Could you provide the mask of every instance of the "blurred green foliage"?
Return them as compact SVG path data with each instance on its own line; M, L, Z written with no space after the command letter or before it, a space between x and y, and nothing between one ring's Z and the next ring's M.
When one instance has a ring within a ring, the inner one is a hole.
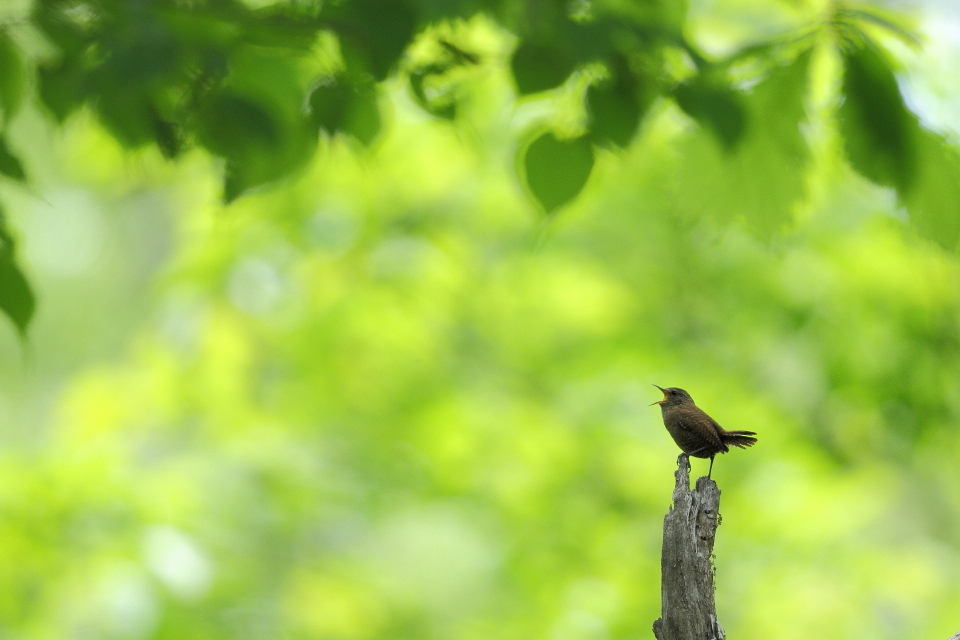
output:
M682 386L725 427L758 431L759 445L716 460L724 515L716 550L719 615L731 638L944 639L960 627L960 268L956 256L960 171L955 148L901 96L893 60L924 56L898 22L875 10L780 2L679 3L402 3L368 0L319 7L309 3L37 1L0 39L0 100L8 180L0 189L10 219L0 228L0 307L15 322L0 341L0 628L15 637L398 639L646 639L659 612L659 547L677 450L660 423L653 383ZM35 311L25 272L41 298L25 348L20 340Z
M517 36L508 63L520 97L572 85L583 116L578 123L558 123L532 143L521 145L520 175L544 211L550 214L579 194L593 166L591 145L622 147L629 145L656 96L668 97L719 141L725 153L705 162L712 174L723 173L739 201L744 182L763 183L763 169L781 168L778 185L730 211L747 216L758 229L776 230L788 222L800 190L784 184L801 171L797 132L804 115L798 104L783 111L768 95L764 103L751 86L771 83L777 67L807 59L818 43L841 55L843 80L836 113L851 166L878 185L893 186L921 233L955 250L960 156L941 138L924 128L904 103L885 49L897 42L920 46L901 16L843 3L804 2L802 18L772 37L748 43L724 55L707 55L688 35L686 0L649 0L632 4L611 0L479 0L438 3L433 0L286 0L249 3L242 0L153 0L36 0L28 18L0 29L0 103L6 123L19 109L28 78L36 77L38 94L51 115L60 123L85 104L94 109L102 123L125 146L136 149L151 143L173 160L194 144L223 159L224 201L301 170L315 152L318 132L349 134L369 146L382 128L375 87L392 75L406 82L416 102L428 113L450 121L458 115L468 82L501 62L473 49L466 19L484 14ZM54 48L25 62L11 31L28 24ZM0 173L22 182L28 178L21 163L0 134ZM800 102L809 89L807 76L795 76L786 92ZM7 314L23 332L30 319ZM694 153L711 153L701 140ZM757 144L739 150L745 136ZM9 259L18 279L23 279L14 258ZM9 287L4 296L22 295Z

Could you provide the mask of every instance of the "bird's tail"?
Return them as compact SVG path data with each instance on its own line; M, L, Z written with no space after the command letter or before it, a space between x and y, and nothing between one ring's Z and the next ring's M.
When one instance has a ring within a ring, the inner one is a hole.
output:
M749 431L724 431L721 435L721 439L724 444L744 448L752 446L757 442L756 433Z

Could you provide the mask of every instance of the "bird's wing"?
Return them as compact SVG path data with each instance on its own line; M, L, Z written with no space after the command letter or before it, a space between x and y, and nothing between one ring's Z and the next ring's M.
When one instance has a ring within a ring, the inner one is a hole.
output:
M706 419L707 428L700 430L696 429L694 425L690 424L690 420L684 420L684 416L680 415L678 421L680 425L684 430L695 433L699 436L707 439L713 445L719 447L723 447L719 432L720 426L711 418L706 414L701 411L701 416Z
M727 450L723 442L721 434L724 432L723 428L713 419L708 416L711 427L710 437L712 442L722 447L725 452Z

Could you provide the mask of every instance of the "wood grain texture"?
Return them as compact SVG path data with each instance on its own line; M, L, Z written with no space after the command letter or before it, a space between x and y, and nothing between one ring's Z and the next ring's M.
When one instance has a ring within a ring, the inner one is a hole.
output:
M706 477L698 478L695 489L691 491L689 484L690 465L686 453L679 457L671 509L665 517L661 563L662 573L662 605L661 618L654 622L653 630L657 640L724 640L726 634L717 620L714 597L714 577L712 555L718 520L720 491L715 482Z

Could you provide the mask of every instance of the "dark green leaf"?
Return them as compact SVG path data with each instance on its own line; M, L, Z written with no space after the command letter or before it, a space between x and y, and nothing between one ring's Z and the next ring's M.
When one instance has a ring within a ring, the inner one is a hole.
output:
M0 308L13 322L21 336L24 336L35 311L35 299L32 291L26 279L15 261L14 244L12 239L6 231L3 219L0 217Z
M524 160L526 182L531 192L548 213L553 211L570 201L580 192L590 175L594 162L593 148L587 137L570 140L559 140L551 133L547 133L535 140L527 149Z
M414 13L406 3L398 0L347 0L338 4L332 4L327 16L341 37L341 47L349 69L356 71L362 70L371 73L378 82L386 78L413 37L416 20Z
M914 146L916 150L917 172L911 190L900 197L900 202L907 207L912 225L920 234L939 243L947 249L953 251L957 250L960 239L960 155L956 149L947 145L942 137L917 126L914 130Z
M160 115L154 112L151 115L151 122L154 138L164 156L169 159L177 158L183 146L183 141L180 133L178 129L173 123L163 119Z
M225 159L227 171L226 195L228 200L246 190L280 178L303 164L312 156L318 137L304 109L305 99L293 61L288 56L262 50L246 48L231 57L229 73L220 87L207 92L202 98L196 123L198 142Z
M569 51L559 44L553 45L542 45L531 42L523 41L514 53L511 62L511 67L519 93L523 95L551 89L563 83L573 70L576 64Z
M636 132L642 116L649 105L649 98L641 95L639 83L630 70L625 59L620 58L617 63L611 64L613 77L598 86L591 86L587 93L587 107L590 115L591 129L590 135L594 141L601 144L610 143L623 147L629 144Z
M676 87L673 93L678 105L689 115L712 131L727 151L733 151L743 136L747 122L745 110L740 97L733 89L717 80L700 75Z
M674 198L682 210L695 219L707 216L725 221L741 219L761 234L770 235L790 222L794 204L804 195L804 168L809 152L799 126L805 117L804 103L810 54L805 53L788 65L778 68L741 98L750 125L739 144L731 151L722 150L713 140L713 134L701 128L691 131L687 139L679 143L679 173Z
M106 128L123 144L132 148L140 147L154 141L154 125L155 111L142 93L127 92L118 88L111 92L102 94L97 103L99 118Z
M880 51L867 40L844 54L843 102L839 111L840 129L844 139L846 154L854 169L877 184L894 187L903 193L908 192L916 173L916 156L911 128L914 118L904 104L894 75Z
M204 110L204 144L213 152L229 158L238 158L255 150L269 150L277 147L280 143L280 126L268 108L249 97L228 92L223 92L211 100Z
M75 110L79 107L85 97L83 89L84 83L83 72L76 62L66 58L61 61L41 65L38 70L39 84L39 93L42 101L50 110L58 121L62 122Z
M280 154L281 139L280 124L268 108L246 96L225 92L213 98L201 112L201 143L212 152L227 159L227 170L225 200L230 201L247 189L270 180L278 176L274 168L273 159Z
M90 43L91 27L96 21L96 9L89 4L85 5L63 0L44 0L32 3L34 7L32 18L34 24L47 36L66 58L76 58Z
M309 124L301 113L287 113L271 100L253 97L231 90L224 90L211 96L199 111L198 140L203 146L226 160L225 200L229 201L249 189L279 178L305 162L311 155L316 143L316 134L310 132Z
M162 142L162 146L168 146L169 141L158 140L158 121L162 120L157 105L165 93L162 88L178 78L186 79L190 75L181 70L186 61L183 44L178 42L173 30L161 21L148 22L136 12L129 29L136 29L134 34L121 33L108 40L109 52L88 74L90 91L101 121L125 146L136 148L154 142Z
M311 120L315 127L321 128L331 135L340 132L352 135L368 146L376 136L380 128L379 110L376 98L375 87L371 85L356 87L346 77L332 79L315 89L310 97Z
M21 182L26 182L26 175L22 165L18 158L11 152L7 144L5 136L0 133L0 173Z
M225 169L223 201L228 204L232 202L240 196L247 190L262 181L250 177L250 172L248 167L235 160L227 159Z
M3 118L8 121L15 115L22 101L24 84L24 72L22 59L16 46L5 31L0 30L0 106L3 110Z

